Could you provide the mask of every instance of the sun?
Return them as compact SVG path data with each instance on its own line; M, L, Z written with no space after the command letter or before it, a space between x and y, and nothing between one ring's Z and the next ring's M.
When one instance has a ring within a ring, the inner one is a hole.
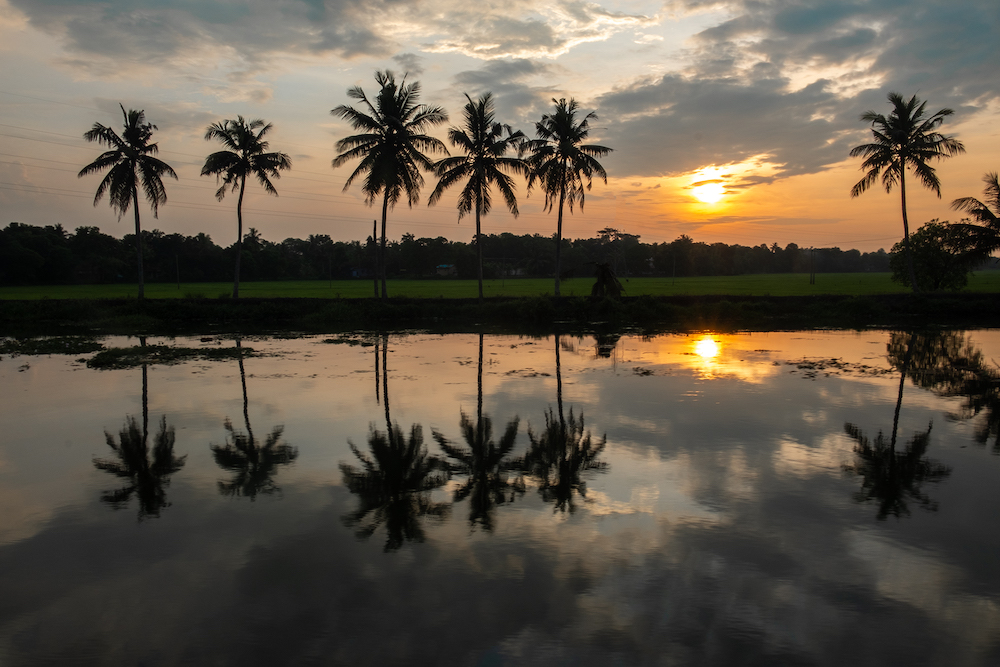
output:
M691 192L693 196L703 203L714 204L720 201L725 194L725 188L722 183L716 182L708 182L692 188Z
M695 343L694 349L696 354L703 359L708 360L718 356L719 352L719 345L711 336L706 336Z

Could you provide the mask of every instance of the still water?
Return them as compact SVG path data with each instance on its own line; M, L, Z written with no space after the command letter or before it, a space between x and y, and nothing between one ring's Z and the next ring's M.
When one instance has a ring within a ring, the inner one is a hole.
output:
M405 334L243 338L238 357L96 371L85 363L92 355L4 357L0 368L0 665L166 665L1000 665L1000 367L1000 332L909 333L880 331L527 338L504 336ZM232 349L232 337L142 340L147 344ZM125 337L102 340L109 347L141 344Z

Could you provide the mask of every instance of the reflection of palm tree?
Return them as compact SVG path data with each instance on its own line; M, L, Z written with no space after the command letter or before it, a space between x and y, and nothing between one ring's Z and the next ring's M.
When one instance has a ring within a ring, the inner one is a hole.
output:
M1000 453L1000 371L994 366L988 365L982 351L973 344L964 333L953 331L930 332L909 335L912 360L910 374L913 383L944 397L962 397L964 401L959 412L948 416L957 419L968 419L984 413L984 418L976 428L975 438L981 445L994 438L993 452ZM890 361L898 364L905 353L904 333L891 333L888 351Z
M528 431L530 446L524 460L525 470L539 482L541 494L544 500L554 502L556 510L573 512L575 508L573 501L574 492L586 498L586 483L581 476L588 471L602 471L607 469L607 463L596 460L606 445L606 437L595 443L589 431L585 432L583 415L576 417L571 409L567 420L563 408L559 334L555 335L555 342L557 381L557 415L550 409L545 412L545 429L536 435L529 426Z
M845 469L863 477L862 488L854 497L860 502L875 500L879 502L878 520L883 520L890 515L898 517L909 515L907 501L911 499L927 510L936 511L938 504L921 491L922 483L939 481L950 475L951 469L943 464L925 457L930 435L931 423L925 432L918 432L907 442L903 452L897 452L893 442L887 443L881 431L873 442L855 425L849 423L844 425L846 433L857 442L854 451L857 457L856 462Z
M159 432L155 435L151 461L147 445L148 433L145 423L141 431L134 417L127 416L117 444L113 435L106 432L107 445L115 452L116 460L96 459L92 462L96 468L113 474L129 481L122 488L102 494L102 500L111 504L117 509L123 507L134 495L138 498L139 506L138 516L140 520L148 516L159 517L160 509L171 505L166 499L165 487L169 485L169 476L183 468L186 457L173 456L175 437L174 427L167 427L165 414L161 418Z
M360 468L341 462L340 468L345 486L359 497L359 508L343 518L348 527L358 527L357 536L367 538L385 523L387 535L384 551L394 551L401 547L404 541L423 542L424 534L420 521L423 516L445 517L450 507L447 503L433 502L430 497L430 492L444 485L448 479L443 461L429 455L423 441L422 427L418 424L412 424L408 440L397 423L391 423L387 377L387 336L382 343L382 363L383 397L387 430L383 433L371 425L367 442L370 455L363 454L354 444L349 442L351 450L362 464Z
M492 419L483 414L483 334L479 334L478 392L477 415L475 423L462 411L460 421L460 428L467 447L457 446L448 442L442 434L435 431L434 436L441 448L454 462L449 464L450 472L467 476L465 483L455 490L453 497L455 502L470 498L469 522L474 526L478 524L488 531L493 530L493 511L496 505L513 500L516 494L523 493L524 485L521 479L510 480L509 474L519 468L519 463L509 459L515 444L520 420L516 416L508 423L499 443L492 441Z
M216 465L235 474L229 481L218 481L219 492L224 495L249 497L253 502L258 494L272 494L280 490L273 479L277 466L290 464L298 457L298 450L294 447L280 441L284 426L275 426L261 446L253 434L249 419L245 371L241 349L241 341L237 340L236 345L240 352L238 357L243 395L243 411L247 434L237 433L228 417L223 424L230 435L225 446L210 445Z
M186 457L174 457L173 452L175 434L174 427L167 427L165 415L161 417L160 428L154 440L152 461L149 460L148 443L148 380L147 367L144 363L142 367L142 407L143 419L141 431L134 417L128 415L116 443L113 434L105 432L106 442L116 456L116 460L94 459L94 466L129 481L123 488L102 494L102 500L111 504L117 509L123 507L134 494L139 500L138 517L140 521L147 516L159 516L160 509L171 504L166 500L165 488L169 483L169 476L183 467ZM139 339L141 346L145 347L146 341L144 337Z
M951 468L925 457L932 426L929 422L926 432L914 434L901 453L896 450L898 426L906 377L916 359L918 363L927 355L916 334L909 334L905 346L897 333L890 338L888 354L889 361L900 369L901 373L890 439L887 444L882 431L871 441L855 424L845 423L845 432L858 443L854 449L857 458L854 464L845 466L845 470L863 476L862 488L855 496L857 501L878 500L880 504L877 518L882 521L890 514L897 517L908 515L907 498L913 499L926 509L936 511L937 504L919 490L923 483L940 481L950 474Z

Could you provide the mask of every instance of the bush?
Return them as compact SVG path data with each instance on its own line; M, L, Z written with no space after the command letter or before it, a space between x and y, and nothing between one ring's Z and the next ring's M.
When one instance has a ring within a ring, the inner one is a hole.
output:
M960 290L967 285L969 272L975 260L969 255L970 243L967 231L960 227L932 220L910 235L910 246L913 257L914 272L921 288L929 291L948 290ZM893 281L912 288L903 240L893 245L890 263Z

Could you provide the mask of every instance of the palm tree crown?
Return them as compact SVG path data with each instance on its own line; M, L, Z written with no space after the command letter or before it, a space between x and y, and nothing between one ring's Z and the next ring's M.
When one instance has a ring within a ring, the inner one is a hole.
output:
M517 218L518 212L514 180L510 174L528 175L528 165L518 157L506 157L508 150L518 150L525 139L523 133L497 121L492 93L487 93L474 102L466 93L467 103L463 111L464 128L449 128L448 136L452 145L463 151L465 155L445 157L434 166L439 180L429 199L429 205L437 204L446 189L462 181L467 181L458 198L459 221L464 215L474 212L476 217L476 240L478 260L479 298L483 298L482 279L481 216L488 214L492 207L491 186L495 185L500 192L509 211Z
M202 176L215 175L221 184L216 193L216 198L222 202L227 189L240 192L237 206L238 230L236 249L236 264L233 297L238 298L242 235L242 206L247 176L254 176L267 193L277 196L277 192L270 178L280 178L280 171L291 168L291 160L287 154L278 152L266 152L270 143L263 138L272 128L271 124L259 119L248 121L239 115L236 120L228 119L208 126L205 136L206 140L219 140L227 150L216 152L208 156L201 172Z
M967 197L956 199L952 202L952 209L968 212L973 219L982 225L967 225L966 229L971 233L975 253L987 256L1000 247L1000 177L997 172L988 172L982 179L986 185L984 189L985 203L973 197Z
M934 159L940 159L965 152L964 145L956 139L939 133L936 129L955 111L946 107L927 117L925 109L927 101L921 101L914 95L907 101L899 93L890 92L887 97L893 108L888 117L870 110L861 115L861 120L870 123L874 142L857 146L850 151L851 157L863 157L862 169L867 170L863 178L851 188L851 197L857 197L880 180L888 193L896 184L900 186L904 232L904 244L908 258L911 282L916 292L918 283L912 267L906 206L905 174L907 169L913 172L920 183L940 196L940 183L934 168L928 163Z
M139 286L138 297L144 298L144 285L140 215L138 209L138 191L140 183L146 198L150 203L154 216L158 217L158 207L168 201L162 179L165 174L177 179L177 174L169 165L154 156L158 153L158 144L149 142L156 125L145 122L144 111L131 109L127 113L121 104L125 128L120 136L111 128L96 122L84 136L87 141L104 145L109 148L95 160L79 171L78 177L109 170L99 185L94 198L94 206L98 204L104 194L108 193L111 207L118 212L119 220L132 205L134 213Z
M362 187L368 205L373 205L379 195L383 196L380 270L382 283L382 296L386 297L385 272L386 217L388 208L396 205L405 193L410 207L419 201L419 193L424 181L420 170L433 171L433 164L424 152L449 153L441 141L424 133L429 127L446 122L448 117L443 108L418 104L420 83L406 84L405 77L397 84L393 71L376 71L375 78L381 89L374 101L369 100L360 85L348 89L348 97L359 100L364 108L360 110L348 105L340 105L331 110L331 114L347 121L359 133L337 141L336 148L340 153L332 162L334 169L357 158L361 161L345 182L344 191L359 178L365 178Z
M538 138L527 143L526 148L531 153L527 161L531 170L528 181L528 192L538 182L545 193L544 210L550 211L557 206L558 216L557 221L555 295L559 297L560 267L563 208L567 203L571 212L577 202L583 211L586 190L592 189L592 178L596 175L607 183L607 173L596 158L609 154L613 149L604 146L583 144L590 134L589 122L598 118L592 111L577 121L578 102L574 99L553 100L555 107L554 113L544 115L536 125L536 134Z

